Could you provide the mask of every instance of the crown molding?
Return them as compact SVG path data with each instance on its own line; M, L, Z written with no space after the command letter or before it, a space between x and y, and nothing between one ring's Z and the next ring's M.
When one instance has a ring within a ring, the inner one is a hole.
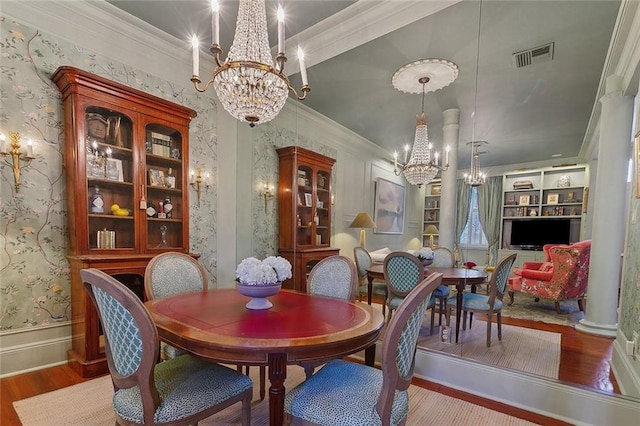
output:
M290 50L286 55L295 58L298 45L304 47L306 67L310 67L396 30L440 11L461 1L457 0L424 1L416 0L411 1L401 0L386 1L372 0L361 0L307 29L287 39L286 42ZM299 65L296 61L288 67L287 74L291 75L299 72Z

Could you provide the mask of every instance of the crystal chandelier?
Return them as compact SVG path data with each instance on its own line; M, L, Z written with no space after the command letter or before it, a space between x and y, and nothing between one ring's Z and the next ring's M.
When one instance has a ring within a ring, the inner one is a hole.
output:
M479 155L480 154L478 150L479 146L489 144L485 141L475 141L476 120L478 89L479 61L482 7L482 0L479 3L478 31L476 57L475 89L474 100L474 107L472 117L472 141L466 144L471 146L471 154L470 171L469 173L465 173L463 179L465 183L473 187L476 187L482 185L486 182L486 174L480 172Z
M310 90L308 83L302 50L298 48L298 55L302 82L301 97L291 85L284 71L284 65L287 60L285 55L284 12L280 6L278 10L278 54L276 58L277 66L274 65L269 46L267 30L265 0L240 0L234 40L225 61L221 62L222 49L219 44L219 6L217 0L212 0L212 43L210 50L213 54L217 65L212 77L203 88L200 88L199 67L199 44L196 36L192 38L193 52L193 75L191 79L197 92L205 92L212 83L224 109L238 120L249 123L250 127L273 120L284 106L290 89L298 99L303 101Z
M470 172L464 174L464 182L471 186L478 186L483 185L486 181L486 175L480 172L479 155L478 147L482 145L489 144L485 141L474 141L467 143L472 146L471 153L471 159Z
M392 80L393 85L399 90L410 93L417 93L415 81L419 84L422 90L422 107L421 114L417 115L417 120L414 143L408 161L409 145L405 146L404 153L404 164L398 164L398 153L394 151L394 172L397 176L403 173L408 182L419 187L432 181L440 171L447 170L449 165L449 147L445 147L444 165L439 163L440 153L433 150L433 145L429 142L426 118L424 112L424 105L425 95L427 91L437 90L450 84L457 78L458 72L457 66L451 62L439 59L425 59L404 66L395 73Z

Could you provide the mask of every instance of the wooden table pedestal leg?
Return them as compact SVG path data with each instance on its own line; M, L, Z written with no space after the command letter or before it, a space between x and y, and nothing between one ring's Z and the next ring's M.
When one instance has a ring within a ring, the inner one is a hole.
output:
M270 383L269 392L269 422L270 426L279 426L283 425L284 419L284 407L285 391L284 382L286 378L287 366L287 355L284 353L268 354L268 362L269 366L268 370Z

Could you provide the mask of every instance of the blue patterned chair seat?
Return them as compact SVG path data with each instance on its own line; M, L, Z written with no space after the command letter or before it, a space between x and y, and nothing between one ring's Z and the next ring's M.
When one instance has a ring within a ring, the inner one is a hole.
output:
M450 292L449 286L445 285L441 285L436 288L433 293L433 297L440 298L449 296Z
M154 423L166 423L194 415L210 406L223 402L232 396L252 387L252 382L250 378L222 365L202 361L189 356L180 356L155 365L154 379L161 401L155 413ZM122 418L135 423L143 423L143 412L141 396L138 387L116 390L113 399L114 409ZM225 386L219 386L222 380Z
M368 426L381 424L381 420L375 408L382 386L383 375L380 370L355 363L339 360L332 360L310 378L305 381L305 386L295 388L287 393L285 400L285 411L296 417L322 425L361 426ZM408 415L409 405L408 391L396 391L391 413L391 424L396 425ZM354 394L358 394L358 402L354 404Z
M400 305L404 299L403 297L393 296L392 296L390 300L386 304L392 309L397 309ZM436 297L432 296L429 301L426 308L428 309L433 307L435 305L436 301Z
M488 311L490 310L489 301L489 296L481 294L473 293L464 293L463 296L462 306L463 310L479 310ZM493 310L497 311L501 310L503 306L503 302L497 298L494 303ZM447 299L447 304L456 307L456 296Z

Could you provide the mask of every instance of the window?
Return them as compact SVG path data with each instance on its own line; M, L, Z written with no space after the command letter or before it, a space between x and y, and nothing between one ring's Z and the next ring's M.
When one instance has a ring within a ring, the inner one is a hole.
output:
M460 238L460 246L465 247L480 247L487 248L489 245L479 219L478 208L478 194L477 187L473 187L471 190L470 206L467 223Z

